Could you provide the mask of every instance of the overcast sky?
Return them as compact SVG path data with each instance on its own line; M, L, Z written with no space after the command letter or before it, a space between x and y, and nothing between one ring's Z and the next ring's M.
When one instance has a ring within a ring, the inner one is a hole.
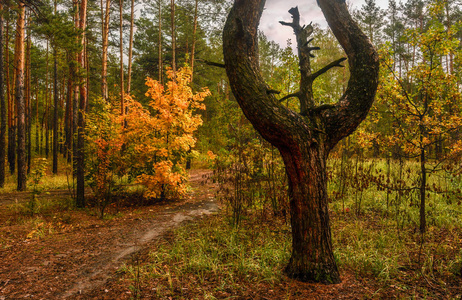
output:
M323 28L327 26L323 15L315 0L267 0L260 24L260 28L270 40L274 40L282 46L280 47L285 47L287 39L291 39L293 44L295 40L291 27L281 25L279 21L291 22L291 16L287 11L292 7L298 6L301 17L301 25L308 24L311 22L320 24ZM355 9L359 9L366 2L363 0L347 0ZM376 0L378 5L385 9L388 4L388 0Z

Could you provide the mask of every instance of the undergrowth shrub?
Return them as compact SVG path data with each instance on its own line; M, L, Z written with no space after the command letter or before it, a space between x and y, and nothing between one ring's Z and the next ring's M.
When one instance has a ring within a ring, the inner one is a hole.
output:
M102 218L105 209L114 199L113 194L120 190L120 182L127 174L130 182L143 185L145 197L162 199L169 198L177 198L185 195L187 174L184 168L188 158L194 155L194 148L196 141L194 133L202 123L201 115L197 112L206 108L201 102L210 94L206 88L201 91L194 93L190 87L191 79L191 70L185 66L176 72L168 71L169 82L165 85L149 78L145 79L148 90L146 95L150 100L148 106L144 106L129 96L125 97L127 111L121 114L117 102L106 102L100 99L95 102L87 118L87 158L87 167L88 173L87 180L94 191Z

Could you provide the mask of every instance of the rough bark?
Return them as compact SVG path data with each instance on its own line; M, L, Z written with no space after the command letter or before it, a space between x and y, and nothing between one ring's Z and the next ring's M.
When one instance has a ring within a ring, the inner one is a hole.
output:
M16 38L15 61L16 72L15 85L16 92L15 97L17 105L17 113L18 117L17 122L17 164L18 168L17 177L17 191L24 191L26 188L26 147L25 140L26 128L25 124L26 106L24 94L24 77L25 55L24 51L25 31L25 5L21 2L18 4L19 8L16 29Z
M299 45L299 61L302 75L298 95L302 108L300 114L281 105L262 78L258 63L258 39L257 28L266 0L235 0L224 29L223 42L225 66L232 89L245 115L264 138L278 148L283 158L289 180L289 192L291 212L292 238L292 253L286 272L291 277L306 281L317 281L329 283L341 282L333 254L328 209L326 163L329 152L342 138L351 134L366 116L373 102L378 80L378 56L372 45L351 18L344 2L335 0L319 0L318 2L333 32L346 52L350 66L351 75L347 90L335 105L315 107L310 85L314 79L309 64L309 52L318 48L308 47L309 28L305 27L308 31L301 33L294 9L289 10L294 18L293 23L283 25L293 26Z
M7 111L4 93L4 81L3 70L4 66L3 61L3 33L4 19L3 15L4 11L3 6L0 2L0 188L3 188L4 186L6 174L5 158L6 154L6 137L7 125L6 121L7 117Z

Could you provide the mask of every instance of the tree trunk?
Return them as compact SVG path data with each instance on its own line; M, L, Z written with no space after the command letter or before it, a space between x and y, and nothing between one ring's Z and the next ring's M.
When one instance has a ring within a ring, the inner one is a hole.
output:
M38 155L40 147L39 144L39 110L39 95L38 78L36 78L35 85L35 108L36 112L35 113L35 146L36 152Z
M72 159L72 147L73 125L73 119L72 106L73 100L72 102L73 96L72 98L73 93L72 84L72 74L69 74L67 85L67 96L65 116L65 154L67 158L68 163L71 163Z
M162 11L161 6L162 6L162 2L163 1L159 0L158 15L158 80L161 84L162 82L162 75L163 71L162 58L162 14L161 16Z
M27 41L26 64L26 83L25 81L26 89L26 132L27 167L27 174L30 174L31 170L32 150L32 146L31 137L32 139L31 130L32 129L31 122L32 122L31 115L31 93L32 89L31 80L31 31L28 27L27 37ZM30 12L27 17L30 23ZM29 28L29 22L28 25Z
M191 51L191 57L190 61L191 71L191 83L193 80L194 72L194 68L195 50L196 42L197 24L198 4L199 0L195 0L194 20L193 23L193 37Z
M52 162L52 170L53 174L58 174L58 107L59 109L58 100L58 95L57 72L57 55L56 46L54 46L54 66L53 75L54 79L53 80L54 100L53 123L53 134L52 157L53 155Z
M129 47L128 67L128 76L127 89L127 93L129 94L131 90L131 79L132 65L133 45L134 24L134 0L131 0L131 11L130 28Z
M121 115L124 115L125 106L124 101L124 74L123 53L123 0L119 0L119 4L120 8L119 12L120 14L119 18L120 26L120 78L120 102L121 100L120 104L121 112L120 110Z
M8 109L8 151L7 155L8 159L8 163L10 174L14 174L15 170L16 159L15 136L16 135L15 130L15 121L14 102L11 91L12 90L10 82L10 71L9 40L9 18L8 16L6 27L5 55L6 67L6 82Z
M79 72L79 64L78 53L72 52L72 59L76 62L73 64L71 64L72 80L73 99L72 102L72 138L73 178L75 178L77 174L78 156L77 136L78 132L78 121L79 99L79 87L78 82L80 81ZM78 0L73 0L73 4L75 12L73 16L74 20L74 26L77 32L79 29L79 4ZM78 44L80 43L79 38L80 37L76 37L75 43ZM78 203L75 204L78 205Z
M171 31L172 37L171 35L172 43L172 70L175 75L176 72L176 50L175 23L175 1L173 0L171 0Z
M87 94L86 89L86 77L82 75L79 90L80 98L78 116L77 148L77 170L76 174L77 180L77 186L76 201L77 207L81 208L85 207L85 195L84 190L85 186L85 161L84 150L85 128L85 124L86 98ZM85 48L84 50L85 42L86 16L87 14L87 0L81 0L79 12L79 19L80 17L79 28L81 33L80 40L81 46L82 48L78 55L78 59L79 65L82 70L85 70Z
M297 97L303 107L300 113L284 107L264 81L259 70L258 47L258 25L266 0L235 0L224 29L223 38L223 50L226 70L234 94L245 115L262 136L279 150L283 158L289 180L292 234L292 255L285 272L291 277L305 281L318 281L332 283L341 282L334 258L331 239L328 210L326 160L331 149L343 138L352 133L366 116L373 102L378 82L378 55L369 41L352 19L344 2L335 0L319 0L318 2L334 34L348 55L351 75L348 87L337 104L315 106L310 86L315 79L333 67L339 67L342 58L311 74L309 60L310 52L320 48L307 46L311 40L306 40L312 31L312 26L300 27L296 19L299 9L293 8L289 11L293 17L293 22L282 24L293 27L297 37L301 78L300 90L290 97Z
M49 79L48 75L49 67L49 43L47 39L46 58L46 79L45 100L45 107L44 116L45 136L45 155L48 160L49 152L49 100L49 83L48 79Z
M335 283L340 281L339 273L335 262L331 240L331 235L328 210L327 178L326 165L327 152L322 143L306 143L306 140L302 139L296 142L298 150L291 149L280 150L285 164L289 182L290 209L293 215L291 219L292 233L292 254L286 272L292 277L304 281L313 280L330 283Z
M57 70L57 46L53 45L54 66L53 75L53 80L54 102L53 125L53 144L52 173L57 175L58 171L58 106L59 108L58 101L58 80L57 75L58 77ZM54 12L56 15L57 6L57 2L55 0L54 5Z
M24 51L25 19L25 5L19 1L19 9L16 30L16 42L15 57L16 77L15 82L16 95L15 95L17 106L17 113L18 117L17 122L18 129L17 134L17 160L18 170L17 191L24 191L26 188L26 156L25 133L25 118L26 110L25 112L24 82L24 70L25 60L24 62L25 55Z
M104 13L103 23L102 30L102 96L105 101L108 101L108 93L107 74L107 70L108 48L108 39L110 10L110 6L111 0L106 0L106 7ZM103 6L101 9L103 14Z
M6 135L7 125L6 121L7 117L7 111L4 93L4 80L3 71L4 67L3 58L3 35L4 19L3 15L4 11L3 6L0 2L0 188L3 188L4 186L6 175L5 157L6 153Z

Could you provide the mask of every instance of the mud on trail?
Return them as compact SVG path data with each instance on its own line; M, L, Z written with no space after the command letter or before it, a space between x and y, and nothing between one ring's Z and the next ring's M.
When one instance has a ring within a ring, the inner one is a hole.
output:
M211 172L207 170L195 170L190 173L191 192L181 201L160 203L150 206L127 208L109 220L101 220L85 211L66 211L59 215L35 217L13 222L0 216L1 225L0 230L0 300L28 298L39 299L81 299L92 298L95 292L103 290L108 280L117 276L117 270L122 264L140 252L146 252L156 239L184 222L217 212L218 208L214 198L215 184L205 182L204 177ZM0 215L7 211L8 204L12 203L11 197L5 197L5 201L0 201ZM28 198L29 194L14 194L15 199Z

